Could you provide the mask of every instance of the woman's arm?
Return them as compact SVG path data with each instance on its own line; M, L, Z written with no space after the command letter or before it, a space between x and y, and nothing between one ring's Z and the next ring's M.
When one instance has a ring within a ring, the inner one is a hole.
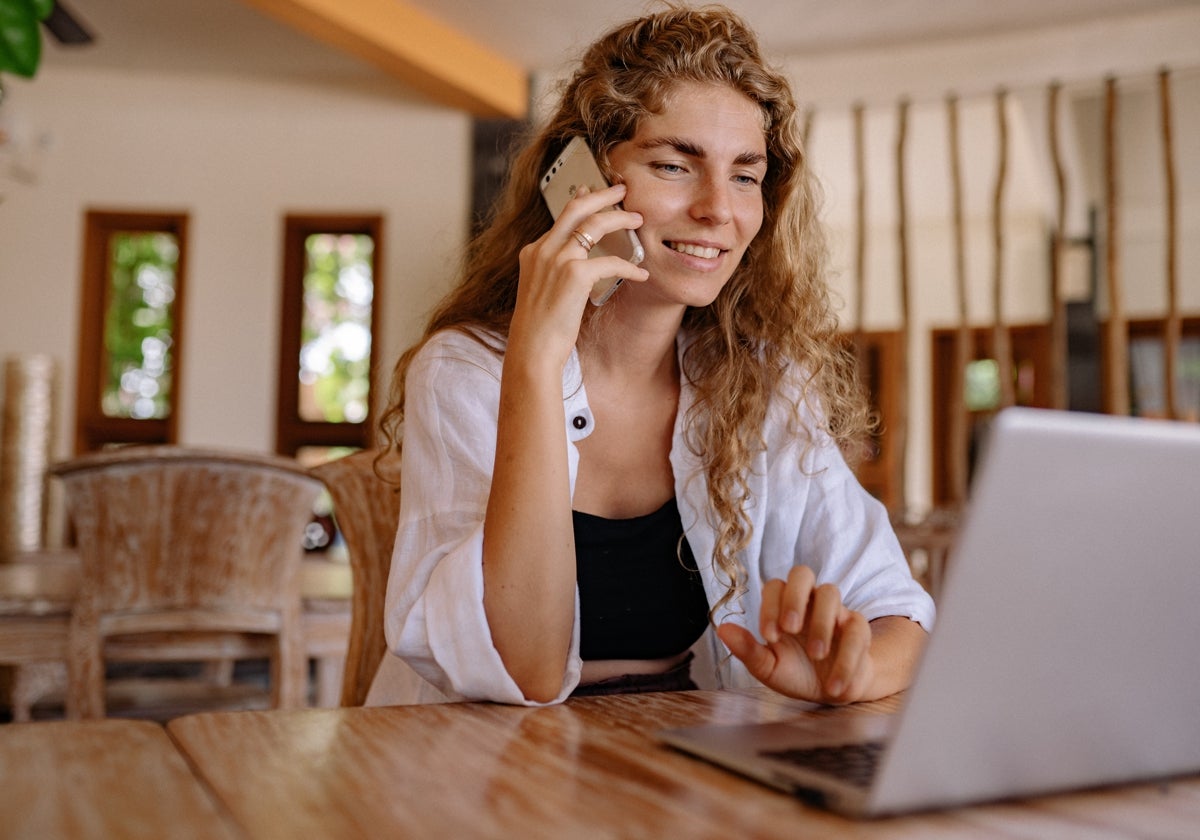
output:
M912 576L882 505L863 490L832 441L819 431L811 442L791 432L789 400L780 400L768 429L768 457L762 489L764 507L775 514L760 520L767 527L757 561L749 565L763 580L754 628L722 624L717 633L755 678L791 695L821 702L845 702L883 697L908 686L934 616L934 603ZM823 428L801 400L801 419L808 430ZM761 643L750 630L757 629Z
M644 281L646 272L615 256L591 259L571 232L583 224L597 241L612 230L640 225L640 216L622 211L600 212L620 201L625 189L620 185L592 194L582 188L547 234L521 250L518 293L503 365L495 463L484 528L484 604L495 647L527 699L546 703L560 694L574 623L575 558L562 386L563 369L577 339L588 295L595 281L611 275Z
M485 519L483 549L484 604L493 642L507 669L528 700L544 702L554 699L560 692L574 620L575 558L562 391L562 369L542 371L509 354L502 375L495 464Z

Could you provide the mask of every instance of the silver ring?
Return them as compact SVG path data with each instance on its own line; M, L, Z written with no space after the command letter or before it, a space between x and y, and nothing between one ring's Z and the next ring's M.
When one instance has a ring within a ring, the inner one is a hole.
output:
M583 230L577 228L572 231L572 235L581 247L588 252L597 244L593 238Z

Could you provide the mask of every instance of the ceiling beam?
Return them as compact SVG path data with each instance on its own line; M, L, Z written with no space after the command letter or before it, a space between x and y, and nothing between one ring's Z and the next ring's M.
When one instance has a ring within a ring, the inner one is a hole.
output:
M243 2L325 44L338 48L370 63L400 79L433 101L483 117L524 118L528 113L529 77L523 69L439 20L401 0L242 0Z

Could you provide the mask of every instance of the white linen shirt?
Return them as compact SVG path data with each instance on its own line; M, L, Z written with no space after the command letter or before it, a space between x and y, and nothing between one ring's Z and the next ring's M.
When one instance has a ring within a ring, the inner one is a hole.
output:
M401 510L387 593L385 625L389 649L426 681L395 678L398 663L385 661L368 700L372 704L471 699L530 705L506 669L494 645L483 605L482 540L495 451L502 357L459 331L445 331L433 336L414 358L407 376L403 437ZM748 591L714 616L716 623L731 620L757 633L763 583L770 578L785 579L792 565L803 562L815 571L818 584L836 583L846 606L870 619L891 615L905 616L931 629L935 609L931 598L912 577L882 505L862 489L830 438L824 437L805 454L805 440L788 431L786 400L777 399L769 412L764 431L765 448L754 456L749 473L751 542L738 556L747 572ZM670 457L679 511L711 605L723 595L727 587L711 561L716 536L700 461L684 441L684 421L695 394L683 377ZM577 355L573 352L562 374L570 487L573 496L579 458L575 443L590 434L595 422L588 405ZM702 687L731 687L757 684L710 630L699 642L692 675ZM558 702L566 698L580 682L579 602L576 594L574 633ZM489 343L503 346L502 339L489 336Z

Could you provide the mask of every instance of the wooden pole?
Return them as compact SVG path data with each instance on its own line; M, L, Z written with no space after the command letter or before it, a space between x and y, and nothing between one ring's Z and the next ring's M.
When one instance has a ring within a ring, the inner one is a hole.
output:
M1007 116L1007 91L1001 88L996 93L997 139L998 153L995 186L993 196L993 244L994 250L992 291L993 315L993 342L992 352L998 366L1000 408L1015 404L1013 364L1009 333L1004 318L1003 300L1004 292L1004 195L1007 179L1008 135Z
M951 505L958 507L966 501L968 490L969 454L968 411L965 400L965 381L967 365L974 354L970 333L966 271L964 213L963 209L961 163L957 96L951 95L946 99L953 227L953 259L958 308L958 319L954 366L951 378L948 437L945 443Z
M896 387L897 401L897 416L892 430L895 449L896 509L902 517L907 513L906 470L909 418L910 354L912 324L911 319L911 287L909 270L906 156L909 101L903 98L898 105L898 117L895 164L897 191L898 278L899 276L902 334L900 351L899 380Z
M1054 81L1049 87L1047 111L1048 137L1053 166L1056 191L1056 210L1051 240L1050 280L1051 368L1049 373L1051 406L1060 409L1068 408L1067 349L1066 307L1063 291L1063 276L1064 242L1066 219L1066 183L1058 131L1060 84Z
M865 357L864 335L865 327L866 251L866 184L864 106L856 103L853 110L854 159L856 184L855 201L855 351L858 357L860 371L862 371Z
M1165 367L1164 371L1167 417L1180 420L1181 414L1177 389L1178 355L1181 338L1181 321L1178 298L1177 251L1177 196L1174 158L1171 102L1170 73L1165 67L1159 74L1159 85L1165 190L1164 197L1165 208L1167 313L1164 339Z
M1118 107L1116 79L1110 76L1105 83L1104 155L1106 192L1106 270L1108 293L1108 314L1105 334L1107 353L1105 408L1108 414L1128 414L1130 409L1129 390L1128 339L1119 266L1119 254L1118 242L1120 233L1118 208L1119 188L1116 127Z

